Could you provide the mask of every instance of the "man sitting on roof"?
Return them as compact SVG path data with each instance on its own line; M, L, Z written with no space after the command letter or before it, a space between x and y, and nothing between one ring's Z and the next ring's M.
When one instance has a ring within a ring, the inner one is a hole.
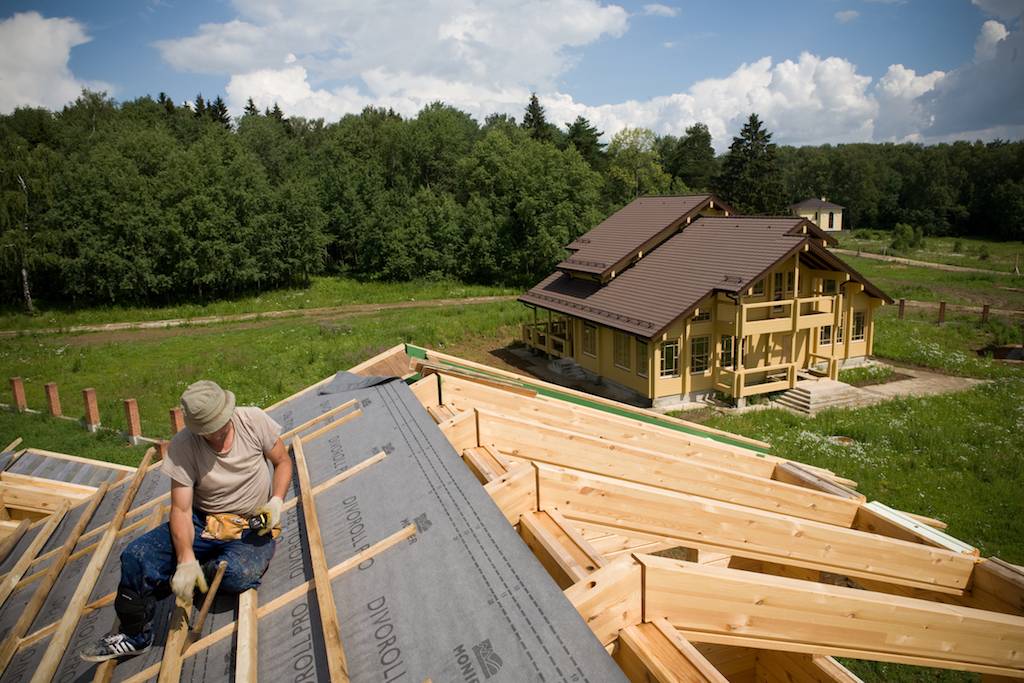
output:
M255 407L235 407L235 395L206 380L191 384L180 397L186 427L172 439L160 469L172 479L170 521L130 543L121 555L121 578L114 604L121 631L104 637L95 645L80 654L85 661L99 661L142 653L150 648L153 639L150 624L154 616L156 600L174 591L179 604L190 604L196 587L205 593L208 580L221 560L228 562L219 590L238 593L257 586L273 555L285 493L292 479L292 463L280 437L281 427L262 410ZM264 522L262 528L249 528L253 518ZM273 477L266 462L273 464Z

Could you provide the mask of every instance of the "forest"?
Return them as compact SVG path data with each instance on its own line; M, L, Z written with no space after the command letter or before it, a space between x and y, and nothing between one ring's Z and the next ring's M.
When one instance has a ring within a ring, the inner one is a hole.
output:
M639 128L621 130L604 145L604 134L582 116L571 122L550 122L535 95L519 119L495 114L482 121L437 101L411 118L373 107L331 123L286 115L277 105L261 111L250 101L242 116L232 119L221 97L179 106L163 95L120 102L88 90L59 112L23 107L0 119L0 305L31 310L32 300L63 307L201 302L305 283L314 275L341 274L365 280L458 279L463 282L528 286L547 274L564 253L563 246L639 195L714 192L741 213L786 214L789 203L820 195L846 207L846 227L888 229L904 223L927 235L964 235L1004 239L1024 239L1024 141L956 142L949 144L847 144L797 148L777 145L754 113L724 154L716 155L707 126L695 124L678 137Z

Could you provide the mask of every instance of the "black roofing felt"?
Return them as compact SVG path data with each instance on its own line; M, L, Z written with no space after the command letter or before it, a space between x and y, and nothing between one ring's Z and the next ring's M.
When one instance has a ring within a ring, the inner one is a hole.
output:
M286 430L354 398L364 414L304 445L313 486L383 450L388 454L381 462L316 496L328 566L333 566L412 523L419 533L332 581L352 681L463 680L470 669L480 681L625 681L624 677L567 599L514 531L406 385L395 381L323 395L312 390L270 412ZM329 679L314 591L259 620L258 666L261 681ZM285 512L282 537L258 593L261 605L313 578L301 505ZM83 615L58 668L55 681L91 681L95 665L80 661L78 651L115 627L114 608L106 606ZM184 662L181 681L229 681L234 675L234 638L226 638ZM58 621L91 557L87 554L65 566L30 630ZM173 600L168 597L158 605L151 651L118 664L113 680L122 680L161 661ZM115 590L119 575L121 549L147 530L144 526L118 537L89 599L94 600ZM0 683L29 680L50 641L46 639L18 652L0 679ZM202 631L204 636L237 619L236 596L219 596ZM169 490L169 481L156 469L147 474L132 506L137 508ZM0 611L0 629L10 629L34 590L32 585L13 593ZM92 526L109 520L126 486L113 487L97 510ZM70 516L57 528L74 525ZM141 515L129 513L126 525ZM287 498L297 495L295 481Z

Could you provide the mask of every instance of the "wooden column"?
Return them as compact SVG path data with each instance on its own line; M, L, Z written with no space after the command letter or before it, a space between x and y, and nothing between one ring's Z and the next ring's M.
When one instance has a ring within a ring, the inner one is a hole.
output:
M940 301L939 306L938 320L938 324L941 325L945 323L946 301Z
M126 436L133 445L140 445L142 434L139 413L136 399L133 398L129 399L124 399L124 405L127 428Z
M87 388L82 391L85 411L83 422L87 430L91 432L96 432L100 426L100 417L95 389L93 388Z
M903 320L905 313L905 306L906 300L901 298L898 304L898 318Z
M56 417L62 416L62 412L57 383L49 382L44 385L44 387L47 403L48 410L50 415Z
M691 321L688 319L684 324L683 338L681 340L681 346L680 353L682 362L680 363L682 374L682 394L685 395L690 392L691 384L690 363L691 363L690 345L692 330Z
M169 414L171 430L172 434L176 434L185 428L182 409L180 407L170 408Z
M25 412L27 409L27 404L23 381L21 377L13 377L9 379L12 392L12 406L19 412Z

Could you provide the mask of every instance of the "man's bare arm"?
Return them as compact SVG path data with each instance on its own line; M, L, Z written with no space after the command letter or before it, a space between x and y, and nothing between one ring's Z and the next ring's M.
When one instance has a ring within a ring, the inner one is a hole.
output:
M275 496L283 500L291 483L293 475L293 464L281 439L279 437L270 451L265 454L267 458L274 467L274 471L272 485L272 496Z
M172 541L179 564L196 560L193 550L194 536L194 530L192 510L193 490L191 486L182 485L172 480L171 491L171 508L169 518L169 523Z

